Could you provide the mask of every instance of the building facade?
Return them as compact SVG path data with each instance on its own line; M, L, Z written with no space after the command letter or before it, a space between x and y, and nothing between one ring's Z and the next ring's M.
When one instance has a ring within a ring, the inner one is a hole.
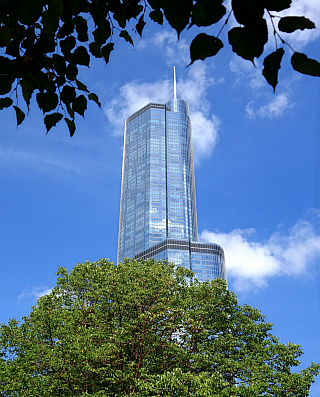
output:
M124 257L140 259L153 258L157 260L166 260L185 267L195 272L198 279L202 281L211 280L218 277L226 280L226 273L223 249L219 245L198 242L195 184L192 145L192 132L187 103L181 99L176 98L165 104L150 103L135 113L126 120L124 142L121 195L118 252L118 263L123 261Z

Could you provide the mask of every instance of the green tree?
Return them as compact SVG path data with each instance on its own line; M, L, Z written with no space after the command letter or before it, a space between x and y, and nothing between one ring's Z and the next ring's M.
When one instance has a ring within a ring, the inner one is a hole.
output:
M221 280L201 283L195 280L190 282L193 273L183 268L161 262L147 261L140 263L133 260L116 266L104 259L94 263L77 264L69 274L65 268L59 268L57 285L49 295L40 298L30 314L19 323L15 320L1 326L0 337L1 356L0 391L1 396L113 396L220 396L307 396L310 386L320 369L320 365L312 364L301 372L292 373L290 368L299 365L298 357L303 353L298 345L281 343L270 333L271 324L265 322L260 312L246 305L240 307L235 296Z
M97 95L89 90L78 78L79 66L89 67L92 57L101 58L107 63L114 48L116 35L121 37L133 45L133 40L128 31L128 26L134 24L136 33L141 35L147 20L163 25L165 18L177 32L178 36L185 29L192 26L203 28L216 24L218 32L216 36L199 33L193 40L190 46L191 63L217 54L223 46L220 36L221 31L228 25L230 18L235 18L239 25L230 29L228 33L228 39L233 51L243 58L253 62L263 54L269 34L265 17L271 20L275 42L275 51L265 57L263 75L275 91L278 80L278 74L286 44L293 53L291 60L293 68L302 73L320 77L320 63L292 49L281 36L281 32L291 33L298 29L315 29L314 23L303 16L280 17L277 12L290 8L292 0L232 0L232 9L228 14L223 0L48 0L0 0L0 45L2 52L0 59L0 110L12 106L16 113L17 125L21 124L25 118L25 112L18 105L18 99L21 94L29 111L31 97L35 94L37 105L42 111L47 132L64 118L71 137L76 132L75 114L84 115L90 100L101 106Z

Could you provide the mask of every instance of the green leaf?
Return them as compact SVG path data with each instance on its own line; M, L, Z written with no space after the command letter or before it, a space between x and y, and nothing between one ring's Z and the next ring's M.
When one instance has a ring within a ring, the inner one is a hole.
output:
M64 4L63 0L51 0L50 2L50 6L52 10L53 10L60 16L62 16L64 12Z
M149 17L155 22L161 25L163 24L163 14L160 9L156 9L158 10L154 10L149 13Z
M74 52L74 59L76 64L87 66L89 67L90 59L90 57L85 47L83 46L78 46Z
M307 74L307 75L320 77L320 63L317 61L313 59L308 58L305 54L296 52L292 55L291 62L291 63L294 69L299 72L303 74Z
M39 108L44 112L42 113L46 113L53 110L57 107L59 99L58 98L57 94L54 92L46 92L44 93L37 93L36 98Z
M89 92L86 85L81 82L80 81L76 79L77 88L80 90L87 92Z
M106 64L109 62L110 54L112 50L113 52L114 47L114 43L109 43L107 44L101 48L101 51L105 60Z
M72 109L79 114L84 117L84 113L87 108L87 99L83 96L85 95L81 95L74 99Z
M266 21L264 19L258 20L255 24L249 25L242 28L238 27L231 29L228 33L229 42L232 46L232 50L244 59L251 60L254 64L254 57L259 58L263 52L264 46L267 42L268 38L268 33Z
M232 0L232 9L235 17L239 24L245 25L254 23L258 20L262 19L264 14L264 3L260 0Z
M126 26L127 19L125 15L124 16L122 12L118 13L114 13L113 18L114 16L114 18L118 23L121 28L125 28Z
M291 33L299 29L299 30L310 29L314 29L315 27L315 23L310 20L302 16L303 17L292 16L288 16L280 19L279 24L278 22L278 27L280 31L288 33Z
M83 17L79 16L77 16L75 20L76 24L76 29L78 36L78 40L82 42L84 42L88 41L88 29L87 22Z
M13 106L14 109L16 113L17 126L18 126L23 122L25 118L25 114L19 107L15 106Z
M4 47L9 45L11 40L11 36L12 30L7 26L1 26L0 29L0 47Z
M284 52L283 48L280 48L266 57L263 62L264 68L262 72L263 76L265 77L267 81L273 88L273 89L275 93L275 89L278 82L278 73L281 66L281 61L284 54Z
M10 77L6 75L0 75L0 95L4 95L10 92L11 90L12 85L14 81L14 78Z
M95 41L99 46L100 47L104 44L111 35L111 29L109 21L106 19L101 19L101 17L98 21L98 25L94 32L93 33L93 34Z
M267 10L272 11L281 11L285 9L290 8L290 6L292 2L292 0L264 0L264 5Z
M62 114L56 112L45 116L44 121L46 127L47 133L49 132L51 128L57 124L63 117Z
M177 32L179 37L181 32L189 23L190 18L193 5L192 0L174 0L176 1L168 0L161 0L161 7L163 10L166 18L169 23Z
M144 15L141 15L139 19L137 24L136 25L136 29L138 33L140 36L140 37L142 36L142 32L144 27L146 24L146 22L144 20Z
M89 100L90 100L94 101L101 109L101 102L100 104L98 96L94 93L90 93L88 96Z
M198 0L193 8L191 19L191 25L204 26L209 26L216 23L224 16L226 12L226 8L222 4L222 0Z
M43 8L43 0L25 0L20 3L21 4L19 10L20 14L20 18L19 19L22 24L31 25L36 22L37 22L41 15Z
M66 72L66 63L64 57L62 57L62 56L54 53L52 57L53 65L58 75L63 76L65 76Z
M10 74L8 73L12 72L12 63L13 63L10 59L6 57L0 56L0 74Z
M131 37L127 31L126 30L122 30L119 35L119 37L123 37L125 40L133 45L134 45L133 41Z
M32 82L30 80L26 79L22 79L20 83L21 84L23 97L25 101L28 108L29 110L30 101L32 94L34 90L34 86Z
M70 54L71 50L75 47L76 44L76 40L73 36L69 36L65 39L60 41L60 47L63 54L66 55Z
M57 34L57 37L61 38L61 39L70 35L73 33L75 27L71 20L66 20L65 22L60 28Z
M65 122L66 121L69 131L69 132L71 138L74 134L76 129L75 123L74 121L67 118L64 118Z
M71 107L70 103L69 102L66 106L68 114L69 114L72 119L74 119L74 111Z
M76 92L74 87L67 85L65 85L62 90L60 96L60 98L66 105L70 103L74 100L76 96Z
M0 98L0 110L4 110L2 109L7 108L11 106L13 102L13 100L11 98L7 97L3 98Z
M43 32L47 34L54 34L58 28L59 26L59 21L58 14L54 11L48 10L50 11L45 11L42 13L42 17L41 22L43 26Z
M66 75L67 79L71 80L71 81L75 80L78 74L78 68L72 63L71 63L67 66L66 71Z
M101 51L100 48L99 44L95 42L93 42L89 44L89 48L92 55L93 55L97 58L102 58L103 56Z
M203 60L208 57L216 55L223 46L222 41L218 38L214 36L210 36L204 33L199 33L193 40L190 46L190 54L191 62L189 65L193 64L196 60L200 59Z

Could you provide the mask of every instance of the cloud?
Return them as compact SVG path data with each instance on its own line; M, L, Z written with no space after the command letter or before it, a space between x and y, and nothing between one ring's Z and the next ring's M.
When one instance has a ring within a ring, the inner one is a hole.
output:
M237 291L243 291L250 290L267 286L269 277L282 276L298 276L307 274L309 265L316 259L320 259L320 235L317 231L314 223L301 219L285 234L278 231L274 232L266 241L260 242L254 241L253 238L255 233L255 229L235 229L228 233L204 230L200 236L202 241L217 243L225 249L227 272L228 276Z
M272 19L276 29L279 33L282 39L286 41L296 51L302 51L305 46L316 39L320 37L320 0L293 0L289 9L284 10L280 12L271 12L276 17ZM261 72L262 70L262 59L276 49L275 45L272 22L266 12L264 16L268 25L269 38L268 42L265 46L264 50L263 58L255 59L256 69L251 62L234 54L229 64L230 69L235 75L236 79L235 84L243 82L256 91L259 96L259 90L263 87L268 85ZM280 32L277 27L281 17L286 16L304 16L315 23L316 29L297 30L292 33L288 33ZM285 51L291 56L292 52L288 45L283 45ZM230 28L238 26L238 23L232 18ZM231 2L227 0L227 7L231 8ZM281 42L278 38L278 46L282 46ZM288 60L284 59L282 63L287 63Z
M18 298L21 299L30 299L28 298L36 299L40 298L42 296L50 294L52 290L52 288L44 287L38 287L32 286L34 287L28 287L22 291Z
M305 29L304 31L298 30L290 34L281 34L291 45L295 45L295 50L301 49L303 47L320 36L320 4L319 0L301 0L297 1L293 1L291 5L290 9L282 11L279 15L284 16L304 16L314 22L316 26L316 29Z
M293 107L293 103L290 103L288 94L281 93L281 94L275 96L267 105L261 106L258 110L254 110L253 106L254 102L250 101L247 105L245 109L248 117L252 119L256 117L264 118L267 117L272 118L281 116L284 112Z
M193 147L195 164L199 165L202 159L210 156L219 139L218 132L220 123L217 117L210 113L210 104L206 97L208 88L215 84L214 79L208 77L208 67L203 63L198 63L193 65L189 68L188 77L185 79L178 77L177 86L177 96L187 101L189 105L193 131ZM151 102L160 103L165 103L173 97L173 84L172 79L164 79L152 83L135 80L127 83L120 87L118 96L113 99L105 108L105 113L109 122L112 126L115 135L122 135L124 131L124 125L126 118L142 107ZM172 32L165 31L156 35L152 38L140 44L140 50L145 50L150 43L165 51L161 51L166 58L167 64L176 61L175 63L182 62L185 66L188 49L187 43L181 39L178 43L176 37Z
M139 50L152 50L159 51L161 48L161 53L166 61L167 65L181 65L185 66L190 63L190 49L189 45L185 39L177 40L177 34L173 30L169 31L165 30L157 33L150 38L141 40L138 43L136 47Z

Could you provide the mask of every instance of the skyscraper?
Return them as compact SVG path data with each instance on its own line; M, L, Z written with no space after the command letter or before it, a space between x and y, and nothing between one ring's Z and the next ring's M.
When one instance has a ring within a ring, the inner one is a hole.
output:
M211 280L217 277L226 279L226 274L223 249L215 244L198 242L197 222L191 124L188 112L188 105L183 99L176 99L176 87L173 99L165 104L150 103L132 115L126 120L124 142L119 229L118 262L122 262L125 257L138 259L153 258L157 260L166 260L193 270L200 281Z

